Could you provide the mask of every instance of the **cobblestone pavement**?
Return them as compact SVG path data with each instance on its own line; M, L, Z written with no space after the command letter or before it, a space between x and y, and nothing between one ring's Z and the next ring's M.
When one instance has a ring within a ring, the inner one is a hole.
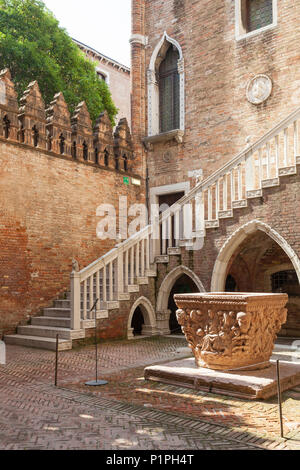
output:
M124 341L101 344L99 350L100 375L109 381L109 385L95 389L87 387L83 383L94 378L94 347L88 347L61 353L59 360L59 388L54 388L54 353L50 352L13 346L7 346L7 366L0 366L0 449L50 449L163 450L232 449L300 449L300 388L284 393L285 440L278 438L279 425L276 398L265 402L250 402L190 390L184 388L143 381L143 372L145 365L171 360L182 357L176 352L186 344L183 339L167 338L152 338L130 342ZM280 357L286 359L286 353L280 352Z

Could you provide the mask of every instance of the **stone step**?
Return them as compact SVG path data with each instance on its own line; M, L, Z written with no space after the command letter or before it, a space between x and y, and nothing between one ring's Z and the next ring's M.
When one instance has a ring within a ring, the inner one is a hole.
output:
M4 337L6 344L10 344L34 348L50 350L55 351L56 349L56 338L50 338L34 336L14 335L10 335ZM68 340L61 339L59 342L59 351L72 350L72 341Z
M81 339L85 337L84 330L80 330L76 331L69 329L71 328L66 328L47 326L27 325L29 326L20 326L17 331L18 335L40 337L52 338L56 338L56 335L59 334L59 339L71 340L76 339Z
M149 284L149 280L148 277L138 277L137 281L138 285L147 285Z
M47 317L53 317L66 318L70 318L71 316L71 310L67 308L47 308L43 310L43 315Z
M31 320L31 324L35 326L45 326L63 328L70 328L71 326L71 319L63 317L62 318L58 317L48 317L45 316L41 317L33 317Z
M54 303L53 307L55 308L59 308L68 309L71 307L71 303L70 300L55 300Z

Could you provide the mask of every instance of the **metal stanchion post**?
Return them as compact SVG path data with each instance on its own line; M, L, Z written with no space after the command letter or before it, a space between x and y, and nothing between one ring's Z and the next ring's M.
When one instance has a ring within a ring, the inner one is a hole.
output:
M97 299L94 305L90 311L90 312L94 310L95 318L95 356L96 354L95 361L95 365L96 369L95 374L95 381L90 381L85 383L85 385L90 386L102 386L108 384L108 382L104 380L98 380L98 350L97 331L97 304L99 300L100 299Z
M277 380L278 398L279 416L280 420L281 438L284 438L283 422L282 407L282 396L281 392L280 375L280 362L281 361L277 360Z
M56 338L56 353L55 370L55 385L57 388L58 376L58 361L59 345L59 336L57 333Z

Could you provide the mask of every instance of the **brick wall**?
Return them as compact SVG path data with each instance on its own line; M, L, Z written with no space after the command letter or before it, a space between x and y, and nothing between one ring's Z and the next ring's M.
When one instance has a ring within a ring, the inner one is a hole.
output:
M101 220L96 215L97 207L103 204L113 204L118 217L119 196L127 196L128 205L145 202L145 190L143 181L135 171L133 147L129 128L125 118L120 121L114 134L107 113L101 113L93 128L85 102L80 103L71 119L63 94L58 93L46 111L37 82L31 82L19 103L9 71L0 72L0 285L0 330L13 331L18 323L23 323L45 306L51 305L51 301L59 294L69 289L71 267L73 258L77 259L82 269L115 246L116 240L99 240L96 235L97 224ZM141 186L132 185L132 179L140 180ZM125 155L127 159L127 166L123 161Z
M96 208L103 203L109 203L118 208L119 195L128 197L129 204L145 200L144 188L124 185L122 173L68 160L64 158L58 158L47 152L28 148L18 144L11 144L0 140L0 322L0 329L14 328L16 324L27 320L29 316L38 312L41 308L51 304L52 300L60 293L69 289L69 280L73 258L78 259L81 269L108 251L115 245L115 241L108 240L104 241L98 239L96 235L97 224L101 219L96 216Z
M300 79L300 57L299 50L300 30L298 26L298 20L300 13L300 3L290 0L278 2L278 27L239 41L235 40L235 2L231 0L157 0L145 1L135 0L133 10L134 32L140 32L148 38L148 46L142 48L139 57L132 69L133 88L136 102L140 93L142 103L147 101L147 85L146 74L153 51L165 31L171 37L178 41L182 48L185 64L186 109L185 116L186 124L183 144L168 143L155 145L152 151L147 153L151 186L170 184L188 180L188 171L202 168L206 177L245 147L245 140L250 135L253 142L300 105L299 83ZM256 106L246 100L246 85L257 74L267 74L273 82L273 93L266 103ZM134 114L133 118L140 134L146 135L147 123L146 109L143 118ZM166 151L171 161L169 174L161 173L160 165L161 157ZM138 22L141 17L139 10L145 3L145 20L137 29ZM139 47L134 45L133 55Z

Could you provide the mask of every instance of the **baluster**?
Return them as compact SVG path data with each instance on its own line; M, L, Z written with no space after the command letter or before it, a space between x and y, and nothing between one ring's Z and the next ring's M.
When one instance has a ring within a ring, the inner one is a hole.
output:
M129 283L129 250L126 250L125 255L125 287L128 287Z
M166 221L165 218L162 222L162 253L164 256L167 252L166 247L166 235L167 230Z
M254 187L255 183L254 178L254 167L253 152L249 152L246 156L245 179L246 177L246 192L249 191L251 191L255 189Z
M95 313L91 311L93 305L94 293L94 277L92 274L89 279L89 319L92 319L94 314Z
M192 238L192 208L191 204L185 204L183 208L183 219L184 217L183 225L183 236L185 240L191 240Z
M215 220L218 220L219 216L218 217L220 205L220 179L216 182L215 189L215 197L216 201L215 208Z
M140 245L139 241L136 245L136 272L135 270L136 274L136 278L140 277L140 256L139 249Z
M231 206L232 204L235 200L235 185L234 170L231 170L230 176L231 180Z
M267 159L267 179L270 179L271 177L271 159L270 148L270 144L269 141L266 145Z
M280 176L279 175L280 158L279 143L279 136L278 134L275 138L276 157L276 163L275 161L276 169L276 177Z
M150 235L147 235L146 242L146 270L149 270L150 268Z
M263 174L263 167L262 154L262 150L260 147L259 152L259 184L260 188L262 188Z
M211 221L212 219L212 195L211 186L208 190L208 220Z
M87 280L84 280L83 285L83 319L86 320L87 320Z
M238 166L238 200L241 201L242 199L242 166L240 163Z
M201 192L197 194L195 198L196 208L196 232L200 232L203 233L205 229L205 213L204 198L204 194L202 190Z
M77 272L72 272L71 277L71 329L73 330L77 330L81 329L81 293L80 274Z
M98 310L102 309L100 307L100 271L98 270L96 274L96 297L95 302L97 298L98 300L99 298L97 305L97 310Z
M169 239L168 246L171 247L172 247L173 239L172 221L172 217L171 214L168 218L167 222L168 224L168 241Z
M123 253L120 248L118 255L117 262L117 287L118 299L119 301L119 296L124 293L124 257Z
M112 301L113 301L113 291L114 293L113 286L113 262L110 262L109 267L109 300Z
M298 153L299 144L298 143L299 139L298 138L298 121L295 121L294 124L294 165L296 165Z
M134 247L132 247L131 250L131 260L130 269L131 285L135 284L134 283Z
M145 277L145 239L142 239L141 244L141 277Z
M106 302L107 302L107 269L106 264L103 269L103 301Z
M174 215L174 230L175 246L178 247L179 247L180 235L180 210L177 210Z
M287 127L284 131L284 159L283 163L284 167L287 167L288 165L288 129Z
M223 210L226 211L228 210L228 182L227 175L226 173L223 179Z

